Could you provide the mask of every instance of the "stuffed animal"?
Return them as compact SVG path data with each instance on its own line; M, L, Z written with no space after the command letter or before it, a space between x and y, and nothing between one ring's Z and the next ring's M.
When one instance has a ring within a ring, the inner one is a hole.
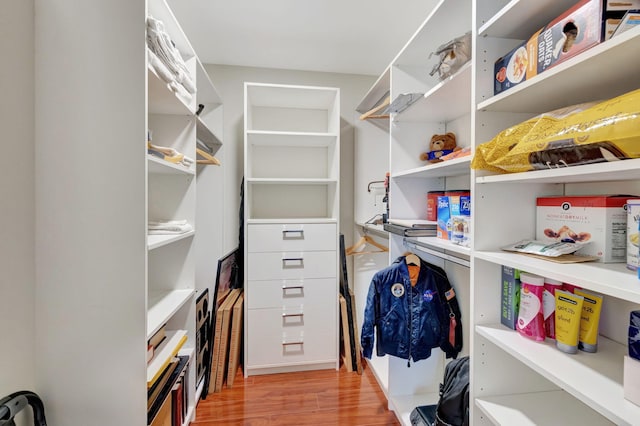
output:
M420 155L420 159L423 161L428 161L432 163L442 162L441 157L451 153L460 149L457 146L455 133L449 132L445 134L436 134L431 137L429 147L429 151Z

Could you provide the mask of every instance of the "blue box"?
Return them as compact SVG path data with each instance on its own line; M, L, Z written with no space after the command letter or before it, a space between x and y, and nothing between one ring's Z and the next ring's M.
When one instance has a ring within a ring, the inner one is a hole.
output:
M437 211L437 237L446 240L450 240L452 226L450 210L449 196L438 196Z

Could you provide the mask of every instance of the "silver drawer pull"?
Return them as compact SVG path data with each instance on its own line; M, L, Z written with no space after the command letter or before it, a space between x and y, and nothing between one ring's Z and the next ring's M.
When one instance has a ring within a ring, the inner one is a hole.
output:
M300 268L304 267L304 260L301 256L297 258L282 258L282 267L285 268Z
M282 230L282 238L285 239L304 239L304 230L302 229L296 229L294 230Z
M282 344L283 346L296 345L303 345L304 342L302 341L298 341L294 342L283 342Z
M282 316L283 318L290 317L303 317L304 315L304 313L300 312L302 313L283 313Z
M290 286L283 285L281 289L287 291L285 290L298 289L304 289L304 285L300 285Z

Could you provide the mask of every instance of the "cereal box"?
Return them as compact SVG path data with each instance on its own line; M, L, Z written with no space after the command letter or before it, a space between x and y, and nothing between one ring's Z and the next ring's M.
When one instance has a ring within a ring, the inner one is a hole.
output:
M603 41L602 2L598 0L582 0L535 33L530 38L496 61L494 68L494 94L497 94L533 77L556 65Z

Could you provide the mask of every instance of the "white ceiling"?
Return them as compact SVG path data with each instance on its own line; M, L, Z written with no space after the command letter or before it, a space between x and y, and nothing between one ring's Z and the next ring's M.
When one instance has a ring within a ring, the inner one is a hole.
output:
M167 0L187 36L203 63L235 65L300 70L378 75L382 73L426 18L434 3L424 0Z

